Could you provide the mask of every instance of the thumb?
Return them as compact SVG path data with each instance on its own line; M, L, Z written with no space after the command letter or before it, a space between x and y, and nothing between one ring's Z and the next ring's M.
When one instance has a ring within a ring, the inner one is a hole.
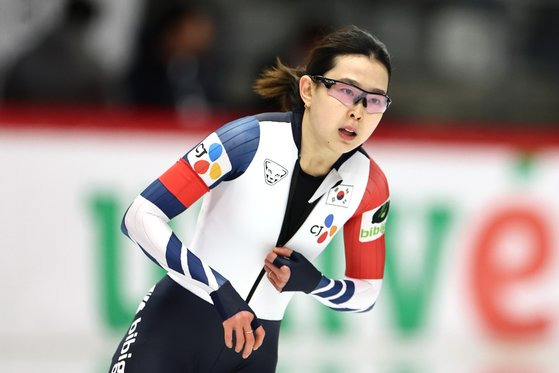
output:
M290 257L293 251L289 248L285 247L274 247L273 250L274 253L280 256Z

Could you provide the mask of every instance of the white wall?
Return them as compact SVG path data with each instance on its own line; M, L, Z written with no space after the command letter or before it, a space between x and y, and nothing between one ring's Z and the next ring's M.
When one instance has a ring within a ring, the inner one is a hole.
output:
M338 315L301 296L295 297L281 342L279 372L463 372L512 371L553 372L559 368L555 354L559 346L559 294L555 286L559 280L559 198L559 147L541 150L524 159L513 147L471 144L418 143L383 140L367 144L367 150L384 169L391 187L392 203L388 237L390 262L383 292L374 311L363 315ZM0 372L106 372L109 360L122 331L117 310L132 311L156 277L154 266L119 233L120 217L133 197L202 137L201 133L157 133L80 130L70 131L51 129L31 130L0 127L0 254L0 282L3 286L0 316ZM343 257L338 239L318 262L327 273L342 274ZM179 235L187 240L195 215L186 215L175 225ZM116 274L110 270L109 256L114 248L123 261ZM115 275L117 281L104 286L109 276ZM109 294L110 290L119 296L114 300Z

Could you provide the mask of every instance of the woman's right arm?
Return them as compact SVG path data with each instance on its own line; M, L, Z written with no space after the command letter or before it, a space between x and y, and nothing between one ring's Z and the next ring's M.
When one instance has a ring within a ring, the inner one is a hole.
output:
M151 184L134 200L126 212L121 226L123 233L136 243L151 260L166 270L201 288L209 294L224 284L226 280L217 272L212 270L183 245L179 238L174 233L168 223L172 219L184 211L205 194L209 190L186 161L182 157L179 161Z
M236 331L237 341L237 350L245 331L256 329L256 348L261 343L264 333L258 326L255 314L235 290L230 282L198 257L182 243L172 230L167 222L187 209L201 197L222 181L234 179L246 170L258 146L259 128L258 121L253 118L244 118L226 125L210 135L190 151L150 185L136 198L126 212L122 224L122 230L154 262L183 280L199 287L209 294L224 323L226 344L230 347L232 331ZM252 334L247 334L247 343L243 356L250 354L252 346L247 350Z

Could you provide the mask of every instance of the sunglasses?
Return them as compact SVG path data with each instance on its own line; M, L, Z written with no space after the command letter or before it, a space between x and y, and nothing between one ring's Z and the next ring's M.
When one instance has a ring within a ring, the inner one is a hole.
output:
M368 92L351 84L328 78L318 75L314 75L310 77L316 82L324 84L327 89L328 95L336 99L346 106L349 107L361 102L369 114L384 113L391 103L391 99L386 94Z

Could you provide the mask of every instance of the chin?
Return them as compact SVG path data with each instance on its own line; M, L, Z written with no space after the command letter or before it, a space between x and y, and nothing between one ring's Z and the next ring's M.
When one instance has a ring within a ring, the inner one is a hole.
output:
M356 142L354 143L344 143L338 144L335 149L333 149L336 153L343 154L347 153L353 150L359 146L360 144Z

